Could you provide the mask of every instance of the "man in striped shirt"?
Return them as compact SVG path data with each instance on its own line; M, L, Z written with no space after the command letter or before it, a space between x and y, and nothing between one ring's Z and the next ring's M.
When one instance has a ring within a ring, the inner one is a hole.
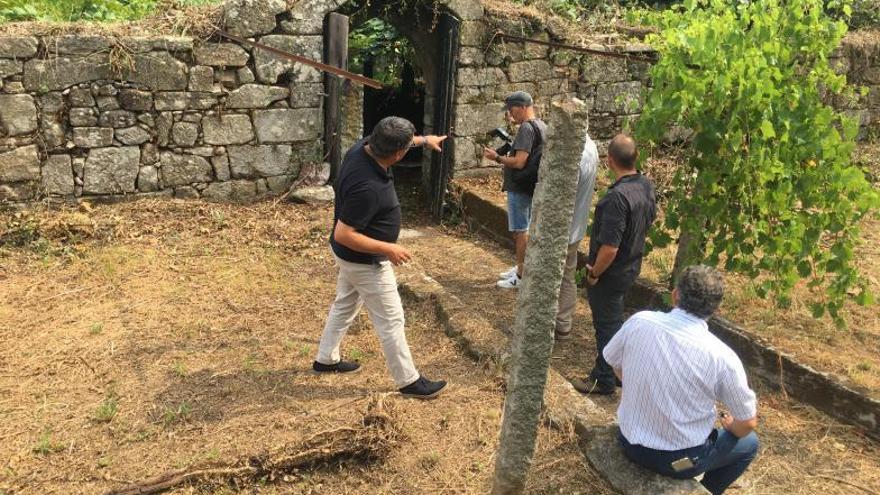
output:
M717 271L705 266L691 266L683 271L672 295L675 308L668 313L645 311L634 314L604 348L603 356L623 382L622 397L618 412L621 433L620 442L626 455L634 462L663 475L682 479L704 474L701 483L713 494L720 494L744 472L758 453L758 440L753 430L757 427L756 396L749 387L741 361L730 348L709 332L706 321L720 305L723 294L723 279ZM722 402L731 413L720 417L721 428L715 429L716 401Z

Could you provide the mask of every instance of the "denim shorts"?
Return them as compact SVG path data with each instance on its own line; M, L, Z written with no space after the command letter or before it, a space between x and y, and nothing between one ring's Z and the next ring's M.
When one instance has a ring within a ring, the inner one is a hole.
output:
M532 200L532 195L511 191L507 191L507 197L508 217L509 231L514 232L524 232L528 231L530 223Z

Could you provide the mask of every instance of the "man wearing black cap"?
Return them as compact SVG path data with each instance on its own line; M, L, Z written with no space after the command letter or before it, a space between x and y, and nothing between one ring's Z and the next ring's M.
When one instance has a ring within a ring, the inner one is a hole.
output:
M511 148L512 156L501 156L493 149L484 147L484 157L495 161L504 167L503 190L507 192L509 230L512 232L516 251L516 266L504 273L500 274L501 278L497 283L498 288L515 289L521 284L531 211L532 196L537 182L538 170L543 152L547 125L536 116L531 95L523 91L516 91L507 96L503 107L507 115L519 128Z

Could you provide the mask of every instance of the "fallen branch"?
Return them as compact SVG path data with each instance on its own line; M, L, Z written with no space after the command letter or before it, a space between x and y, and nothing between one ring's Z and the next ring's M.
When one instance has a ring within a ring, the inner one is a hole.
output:
M380 398L374 398L361 422L355 426L338 428L317 433L305 441L286 446L276 452L243 458L233 464L215 463L166 472L157 476L122 488L109 491L106 495L145 495L158 493L180 485L206 483L218 484L222 483L239 485L243 482L265 479L274 480L279 476L301 469L325 465L342 460L376 461L383 459L389 454L397 436L397 431Z

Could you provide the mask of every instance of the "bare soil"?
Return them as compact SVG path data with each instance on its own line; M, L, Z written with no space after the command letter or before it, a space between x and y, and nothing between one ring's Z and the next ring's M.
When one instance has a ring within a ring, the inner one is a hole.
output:
M313 376L309 371L327 310L334 293L335 276L326 241L333 212L327 207L305 207L267 202L250 206L210 205L197 202L145 200L130 204L0 213L0 429L0 494L97 494L171 470L205 463L231 462L300 442L313 434L358 423L374 395L383 393L401 435L388 460L380 463L345 462L303 471L243 489L248 493L485 493L490 486L503 397L502 381L495 368L484 369L463 357L441 330L425 303L407 302L408 335L419 369L430 377L448 379L452 385L442 398L429 403L401 399L387 373L381 351L367 318L360 316L342 348L347 357L362 362L363 372L349 376ZM531 493L611 493L586 463L569 435L542 428L530 485ZM232 493L219 486L189 486L170 493Z

